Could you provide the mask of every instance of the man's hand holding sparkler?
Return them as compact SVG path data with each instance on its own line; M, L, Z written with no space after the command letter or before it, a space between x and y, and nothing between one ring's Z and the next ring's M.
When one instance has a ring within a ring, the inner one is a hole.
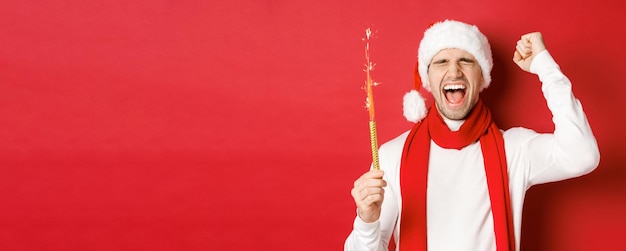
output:
M357 213L362 220L367 223L371 223L379 219L382 204L384 197L384 188L388 183L383 179L384 171L380 170L371 170L364 174L354 182L354 186L351 192L357 207Z

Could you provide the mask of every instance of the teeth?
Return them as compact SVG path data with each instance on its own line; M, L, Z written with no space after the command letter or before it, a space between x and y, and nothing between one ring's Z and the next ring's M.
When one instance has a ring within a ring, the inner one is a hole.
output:
M444 90L448 91L451 90L456 90L465 89L465 86L461 85L446 85L448 86L444 86Z

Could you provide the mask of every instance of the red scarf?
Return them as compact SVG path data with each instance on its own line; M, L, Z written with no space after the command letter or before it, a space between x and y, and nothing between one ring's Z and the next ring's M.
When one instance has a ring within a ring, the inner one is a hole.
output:
M479 140L483 155L485 171L492 211L497 250L515 251L515 241L506 160L503 137L499 129L492 120L489 109L479 100L464 123L458 131L452 132L445 123L438 111L431 107L426 118L415 125L408 136L403 149L400 172L400 182L402 201L399 244L402 251L427 250L426 207L427 182L430 146L431 138L439 146L450 149L460 149Z

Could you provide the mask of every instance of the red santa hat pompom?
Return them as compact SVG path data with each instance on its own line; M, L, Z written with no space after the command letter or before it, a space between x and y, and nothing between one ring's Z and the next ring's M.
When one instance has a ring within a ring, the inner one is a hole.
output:
M428 67L433 57L442 49L455 48L467 51L474 56L481 68L484 81L481 86L481 91L489 86L491 82L491 77L490 73L493 66L492 54L490 46L486 37L480 32L476 26L452 20L447 20L434 24L424 32L424 36L420 43L418 51L418 60L415 73L415 89L419 90L420 86L431 92L428 77ZM424 118L426 114L426 110L422 96L417 91L413 90L404 96L403 104L404 108L404 115L408 121L417 122Z

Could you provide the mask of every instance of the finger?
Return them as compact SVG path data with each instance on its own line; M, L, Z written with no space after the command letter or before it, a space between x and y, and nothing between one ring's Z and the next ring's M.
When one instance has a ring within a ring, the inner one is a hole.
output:
M383 200L384 196L384 190L385 189L372 187L373 188L369 188L361 190L359 196L359 201L364 204L362 205L368 206L374 203L380 202Z
M365 202L364 202L366 197L370 194L367 193L367 189L359 188L353 188L351 192L351 194L357 206L367 206Z
M378 192L382 191L385 186L387 185L386 181L385 181L381 179L372 179L370 180L366 180L358 184L353 188L352 193L353 197L360 200L365 197L369 194L371 193Z
M371 203L380 201L374 198L380 198L379 194L380 195L384 194L384 189L383 189L379 187L369 187L367 188L356 188L352 189L351 194L353 197L357 205L363 206L365 207L369 207Z
M385 180L381 177L378 177L374 178L366 178L362 180L359 182L359 186L364 187L385 187L387 184Z
M387 186L387 182L384 179L380 178L373 178L365 177L365 176L360 178L354 182L354 188L358 190L359 190L370 187L377 187L381 188Z
M525 44L530 46L531 45L533 41L536 36L534 33L529 33L522 36L521 39L524 43Z
M379 169L377 170L371 170L364 174L368 177L375 178L382 178L384 175L384 171Z
M361 189L359 192L359 198L363 199L369 196L379 194L384 194L384 189L380 187L366 187L368 188Z
M531 44L541 42L542 40L542 34L539 32L533 32L525 35L525 39Z
M369 195L363 199L363 205L367 207L368 207L375 204L381 204L384 199L384 194L380 193L376 193L378 194L373 194Z
M525 43L521 40L519 40L516 46L516 50L519 51L519 52L523 59L524 58L528 57L532 51L532 49L529 45Z

